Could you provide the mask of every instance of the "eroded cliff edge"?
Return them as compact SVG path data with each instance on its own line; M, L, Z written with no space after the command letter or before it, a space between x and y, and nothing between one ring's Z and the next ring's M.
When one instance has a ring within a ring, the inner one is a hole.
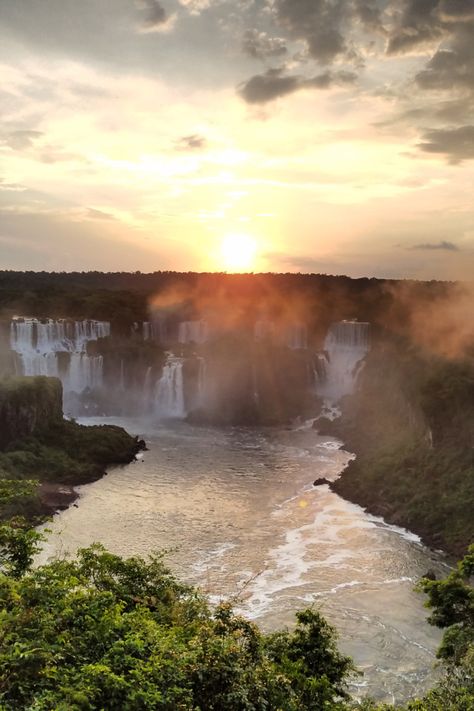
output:
M377 343L368 355L354 395L344 398L341 418L333 422L321 420L315 424L320 432L334 434L343 440L347 449L356 453L357 457L333 486L338 493L390 522L407 528L421 536L427 544L457 556L462 555L474 537L474 359L468 355L457 359L449 359L424 352L406 340L386 337Z
M62 386L58 379L40 376L30 377L6 378L0 381L0 482L37 481L33 496L28 496L15 502L13 510L9 507L1 513L7 517L19 514L31 519L51 513L70 504L77 497L73 486L93 481L104 475L108 466L129 463L145 444L119 427L107 425L87 427L63 418L62 403Z

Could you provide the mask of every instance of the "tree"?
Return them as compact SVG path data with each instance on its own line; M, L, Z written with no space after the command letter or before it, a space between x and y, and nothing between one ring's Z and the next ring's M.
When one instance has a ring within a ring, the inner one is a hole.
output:
M432 610L429 620L430 624L446 629L443 640L438 652L439 657L453 664L461 664L469 650L474 648L474 588L472 584L472 579L474 575L474 544L469 547L467 554L447 577L441 580L422 579L418 587L429 596L426 606Z
M333 630L316 612L308 611L299 615L296 630L266 637L252 623L234 614L230 606L224 603L213 610L195 590L176 581L160 557L122 559L96 545L79 552L75 561L60 560L28 571L20 577L4 573L0 579L0 707L5 711L23 709L69 711L81 710L134 711L150 709L169 711L296 711L343 708L344 682L352 666L336 649Z

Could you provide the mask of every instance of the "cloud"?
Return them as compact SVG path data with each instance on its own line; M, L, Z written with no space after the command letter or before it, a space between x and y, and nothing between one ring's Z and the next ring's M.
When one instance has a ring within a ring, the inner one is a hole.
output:
M423 151L436 154L445 154L451 163L456 164L468 159L474 159L474 125L467 125L456 128L448 128L426 131L423 136L421 141L417 146Z
M417 46L439 39L444 31L439 15L439 0L405 0L399 19L390 35L387 50L388 55L407 52Z
M408 248L411 250L425 250L429 251L434 250L455 251L459 251L459 247L455 243L447 241L441 241L437 243L424 243L415 245Z
M17 130L6 134L2 137L0 137L0 143L14 150L18 150L20 151L28 149L34 146L36 140L42 137L42 132L34 130Z
M363 24L367 29L374 30L383 34L385 33L382 20L382 8L377 4L377 0L354 0L354 11L355 15Z
M207 144L206 138L197 134L193 134L191 135L183 136L176 142L176 146L177 150L197 150L205 148Z
M252 58L263 59L274 57L281 57L287 53L286 41L282 38L269 36L266 32L260 32L255 29L247 29L244 34L242 44L243 51Z
M20 184L14 183L9 183L5 182L1 177L0 179L0 191L17 193L18 192L24 192L28 189L26 187Z
M337 57L345 52L347 48L342 32L342 26L347 10L347 4L339 0L332 2L328 0L276 0L273 5L277 19L293 38L306 41L309 54L312 58L323 64L329 64Z
M205 10L209 9L212 4L212 0L179 0L180 5L184 6L192 15L197 15L201 14Z
M332 73L328 71L311 78L307 78L297 75L284 75L284 67L275 69L270 69L265 73L254 76L238 88L238 93L248 104L263 104L302 89L327 89L335 85L353 84L357 78L356 74L346 71L341 71Z
M164 24L167 22L168 18L166 11L158 1L159 0L141 0L138 4L139 8L143 10L146 16L142 20L140 27L140 31L146 33L161 31Z
M474 23L471 23L458 31L457 36L449 48L439 49L428 62L425 68L416 75L416 81L419 87L428 90L441 90L466 89L474 91L474 74L473 70L474 60Z
M440 5L440 13L442 18L448 21L451 20L463 20L474 19L474 5L472 0L441 0Z

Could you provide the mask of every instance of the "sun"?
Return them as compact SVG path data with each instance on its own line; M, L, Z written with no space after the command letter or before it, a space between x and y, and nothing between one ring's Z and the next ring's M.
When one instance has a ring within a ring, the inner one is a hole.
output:
M257 243L252 237L246 234L236 233L225 235L221 243L220 250L220 254L223 266L226 271L236 272L243 271L250 271L253 269L257 250Z

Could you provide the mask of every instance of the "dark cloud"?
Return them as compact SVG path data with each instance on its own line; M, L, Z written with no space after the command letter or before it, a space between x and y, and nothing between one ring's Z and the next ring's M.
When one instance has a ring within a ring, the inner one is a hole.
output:
M267 33L259 31L255 29L247 29L244 34L242 44L243 51L248 55L254 58L263 59L282 56L287 53L286 43L284 39L277 37L270 37Z
M248 103L265 103L273 100L277 98L294 92L301 87L302 77L292 76L283 76L280 70L276 69L270 69L264 74L254 76L239 87L239 93L244 100Z
M434 115L445 123L448 122L463 122L474 116L474 96L466 96L462 98L444 101L439 102L434 110Z
M10 132L1 137L0 138L0 143L14 150L25 150L34 146L35 141L43 136L42 132L34 130L15 130L17 131Z
M140 0L139 7L144 11L145 16L141 24L141 29L146 32L152 32L160 28L168 19L166 11L158 1L159 0Z
M384 33L386 32L383 26L382 15L382 10L380 6L377 2L377 0L354 0L354 9L355 17L359 19L367 29L373 30Z
M276 0L273 7L278 21L288 32L292 38L303 40L307 43L309 55L320 63L329 64L337 57L345 52L347 48L342 31L342 26L350 4L341 0Z
M447 241L441 241L437 243L424 243L415 245L409 248L411 250L425 250L429 251L434 250L455 251L459 251L459 247L455 243Z
M193 134L187 136L181 137L176 143L176 148L179 150L197 150L205 148L207 143L206 138L197 134Z
M457 33L450 47L441 49L437 51L422 71L417 74L416 79L417 83L421 88L429 90L443 90L452 91L457 89L474 91L474 21L458 29Z
M440 5L440 9L441 17L446 20L459 20L474 19L474 3L470 0L441 0Z
M474 125L468 125L455 128L448 128L426 131L422 137L422 141L417 146L425 152L437 154L444 154L451 163L455 164L468 159L474 159Z
M387 50L387 54L397 54L406 52L417 46L440 38L444 34L439 14L439 0L405 0L399 18L390 36Z
M265 74L256 75L239 87L239 93L246 102L252 104L263 104L302 89L327 89L334 85L350 84L355 82L357 77L354 73L345 71L333 72L326 72L311 78L307 78L296 75L285 75L282 68L268 70Z
M413 106L409 103L407 108L403 109L399 112L393 114L381 121L375 122L374 125L380 128L395 126L402 124L410 126L422 124L426 126L427 122L434 123L443 127L448 123L452 125L465 123L471 119L474 114L474 96L467 95L460 98L441 100L427 100L423 101L423 97L420 97L420 103Z

